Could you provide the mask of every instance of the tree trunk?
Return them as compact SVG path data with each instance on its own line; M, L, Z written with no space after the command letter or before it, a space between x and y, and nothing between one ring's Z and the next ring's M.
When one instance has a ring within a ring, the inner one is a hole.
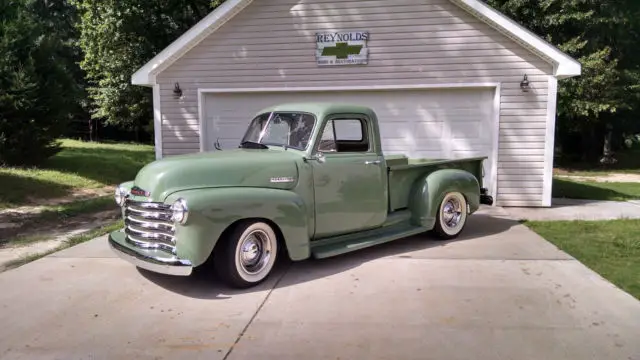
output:
M606 165L614 164L617 162L613 155L612 146L612 132L613 130L611 125L607 124L604 128L604 134L603 148L602 146L603 152L600 161L601 164Z
M92 142L93 140L93 121L89 116L89 141Z
M612 150L611 141L612 135L611 131L607 131L604 138L603 155L604 157L608 157L612 155Z

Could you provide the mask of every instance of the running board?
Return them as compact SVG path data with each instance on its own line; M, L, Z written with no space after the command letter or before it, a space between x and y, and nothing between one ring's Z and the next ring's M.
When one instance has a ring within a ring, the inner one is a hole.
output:
M428 229L411 225L407 222L401 222L392 225L375 229L352 234L343 235L332 238L325 239L311 244L311 252L313 257L319 259L335 256L355 251L410 236L426 232Z

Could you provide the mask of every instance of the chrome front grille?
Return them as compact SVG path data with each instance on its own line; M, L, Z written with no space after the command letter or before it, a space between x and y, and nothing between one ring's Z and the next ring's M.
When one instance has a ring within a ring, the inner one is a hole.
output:
M158 249L175 254L175 228L171 219L172 215L170 205L154 202L144 202L126 201L124 212L125 226L125 232L127 236L127 241L135 246L146 249Z

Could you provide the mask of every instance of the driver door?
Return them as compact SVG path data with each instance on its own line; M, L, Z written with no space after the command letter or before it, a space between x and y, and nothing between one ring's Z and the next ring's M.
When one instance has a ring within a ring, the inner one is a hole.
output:
M313 171L316 221L315 238L323 238L373 228L381 225L386 220L387 208L386 168L383 158L377 152L372 138L370 122L365 117L347 116L328 118L321 132L321 137L316 145L316 152L324 154L324 161L311 162Z

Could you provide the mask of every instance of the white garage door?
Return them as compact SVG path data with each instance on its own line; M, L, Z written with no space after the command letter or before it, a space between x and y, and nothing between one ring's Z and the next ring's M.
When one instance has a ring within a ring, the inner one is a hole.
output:
M484 186L492 190L493 134L496 126L493 114L494 89L431 89L425 90L346 91L314 92L238 93L214 93L205 95L204 114L204 150L215 150L213 145L217 139L223 149L237 148L249 122L260 109L279 103L319 101L328 102L345 102L372 107L378 116L380 125L383 151L388 154L405 154L410 157L435 158L454 158L478 156L488 156L489 160L485 161L484 168L485 175Z

